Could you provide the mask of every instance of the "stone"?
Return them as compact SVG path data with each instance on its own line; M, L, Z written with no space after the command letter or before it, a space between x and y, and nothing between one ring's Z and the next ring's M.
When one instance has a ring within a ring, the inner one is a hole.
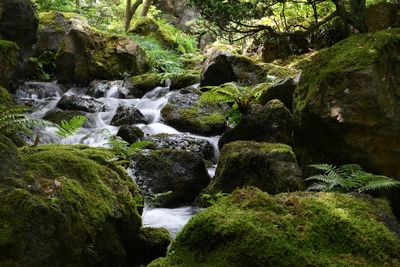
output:
M294 93L300 78L299 74L295 79L291 78L281 79L276 82L271 86L266 85L266 89L261 94L258 101L261 105L265 105L269 100L277 99L281 101L289 111L293 109L293 103Z
M57 124L61 124L62 121L68 121L77 116L86 116L86 112L77 110L67 110L53 109L46 112L46 113L43 118L43 119ZM84 127L86 123L87 122L85 122Z
M129 91L125 86L125 81L121 80L110 81L102 80L95 80L90 83L89 88L87 92L88 95L93 97L95 98L110 97L114 98L125 99L129 97Z
M302 172L297 162L296 157L290 146L277 143L259 143L252 141L238 141L227 144L222 148L216 171L216 174L207 188L205 192L214 193L222 192L231 193L235 188L246 186L254 186L271 194L275 194L284 192L297 191L304 189L304 183L302 177Z
M142 123L147 123L147 119L137 108L133 107L123 107L119 106L116 111L116 113L112 119L111 124L111 125L116 126L126 125L130 125Z
M130 125L122 125L119 129L117 133L117 136L121 137L122 139L130 144L132 144L136 142L141 140L144 136L144 135L143 131L138 128L138 127Z
M293 131L293 120L290 111L279 100L275 99L270 101L264 106L256 104L251 106L249 110L244 115L238 124L233 128L226 131L222 136L219 142L219 147L222 148L227 143L239 140L251 140L261 142L283 143L289 145L293 143L292 137Z
M399 266L400 249L398 225L387 202L363 195L357 196L348 194L299 192L270 195L255 188L250 187L236 190L232 194L194 216L179 234L172 244L165 258L160 258L150 264L149 267L190 266L297 266L301 265L320 266Z
M226 103L221 104L217 103L201 103L199 99L201 93L198 89L188 88L177 92L169 98L169 102L161 111L162 118L165 124L169 125L181 131L202 135L211 136L223 133L226 129L226 121L224 113L228 111L228 107Z
M1 64L0 79L0 86L8 87L12 85L14 79L17 73L17 67L19 55L20 50L17 44L13 42L4 40L0 40L0 60Z
M153 73L148 73L144 74L128 78L125 79L124 85L127 89L129 93L129 97L132 98L142 98L144 95L152 90L157 87L166 85L164 84L163 78L161 74Z
M24 167L19 153L14 143L8 138L0 134L0 171L1 169L0 182L4 179L11 179L17 177L19 173L23 171Z
M109 110L111 109L107 105L100 101L94 98L84 96L76 95L64 95L59 101L57 104L57 107L64 110L75 110L87 112L91 113L100 112L104 112Z
M202 189L206 187L210 180L204 163L202 158L193 153L182 150L172 149L162 149L158 150L151 150L146 153L137 154L135 160L132 165L134 172L134 177L136 182L144 195L150 197L162 193L169 193L166 195L157 199L155 203L150 203L156 206L172 208L191 204Z

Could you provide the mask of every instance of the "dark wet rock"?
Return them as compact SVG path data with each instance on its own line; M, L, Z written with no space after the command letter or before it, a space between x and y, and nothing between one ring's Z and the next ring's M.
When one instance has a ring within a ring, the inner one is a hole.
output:
M158 150L152 150L136 155L136 159L133 163L134 174L135 180L144 195L152 195L160 193L165 193L171 191L171 193L158 199L158 206L165 207L176 207L191 204L202 189L206 187L210 180L204 163L202 158L193 153L182 150L172 149L162 149Z
M154 149L169 148L180 149L185 151L192 152L205 159L209 160L213 159L213 147L210 142L204 139L201 139L181 134L182 135L166 134L156 134L158 135L149 136L144 139L154 143Z
M116 113L111 122L111 125L117 126L126 125L130 125L142 123L147 123L147 119L137 108L131 107L120 107L122 106L118 107Z
M17 99L18 98L24 98L41 99L55 97L60 97L64 94L65 90L66 89L62 86L56 83L52 83L32 82L25 82L24 84L20 86L16 92Z
M8 138L0 134L0 168L1 172L0 177L0 181L3 179L9 179L17 177L19 173L23 171L24 167L19 153L14 143Z
M17 67L19 55L20 50L17 44L13 42L4 40L0 40L0 60L1 64L0 79L0 86L8 87L12 86L13 80L16 76L17 72Z
M302 177L302 173L291 147L287 145L276 143L260 143L252 141L237 141L225 145L221 151L221 154L219 159L215 176L206 190L207 192L216 193L220 191L230 193L237 187L250 186L255 186L266 192L273 194L292 191L296 191L304 189L304 185Z
M117 136L121 137L122 139L130 144L131 144L142 139L144 136L144 135L143 131L138 128L138 127L130 125L122 125L118 131L117 134Z
M125 86L129 92L130 99L131 98L141 98L147 93L154 89L156 87L162 86L166 85L161 74L153 73L146 73L148 74L144 74L132 77L125 79Z
M252 140L262 142L282 143L292 145L293 123L292 115L289 110L280 101L275 99L270 101L264 106L256 104L251 106L247 113L243 117L239 123L233 128L226 131L222 136L219 142L219 148L223 147L227 143L239 140Z
M44 119L50 121L54 123L59 124L64 120L64 121L68 121L77 116L86 116L86 112L77 110L64 110L54 109L47 112L46 113L43 118Z
M87 92L87 94L95 98L110 97L124 99L128 98L129 92L127 88L125 86L125 82L122 80L109 81L103 80L95 80L90 83L89 88Z
M271 86L266 85L266 90L263 91L259 98L259 103L264 106L269 100L277 99L281 101L285 106L288 110L292 110L293 104L294 93L300 77L298 75L295 79L291 78L283 79L277 81Z
M93 98L76 95L64 95L57 104L57 107L64 110L76 110L83 111L91 113L108 111L110 109L107 105L100 101Z

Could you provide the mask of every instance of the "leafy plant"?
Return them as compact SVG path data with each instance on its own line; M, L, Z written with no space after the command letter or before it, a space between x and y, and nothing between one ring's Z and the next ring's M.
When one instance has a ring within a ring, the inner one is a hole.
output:
M74 117L68 121L62 120L58 129L56 132L56 134L60 137L66 138L67 137L73 134L82 127L86 120L86 118L87 117L80 115Z
M119 158L119 159L128 160L132 158L138 150L147 148L149 145L154 144L150 141L138 141L130 145L129 144L129 143L116 136L111 136L109 139L109 145L110 145L112 149Z
M26 112L30 110L28 107L22 106L15 106L13 107L0 109L0 132L7 133L18 131L30 131L38 127L42 127L49 126L54 127L55 125L48 121L40 119L30 118L26 116Z
M231 109L226 115L231 123L240 121L243 114L246 113L252 103L256 101L260 96L262 92L265 88L265 86L260 85L253 87L242 87L234 83L227 83L220 86L208 86L209 91L203 92L200 98L200 101L208 103L219 103L223 102L227 103L231 105Z
M201 194L201 199L205 201L210 205L214 205L217 201L229 195L228 193L225 193L221 191L215 194L209 194L205 193Z
M308 187L308 191L324 191L329 192L333 191L342 192L361 192L381 190L399 186L400 185L400 181L381 175L376 175L366 172L359 164L349 164L338 167L326 164L309 165L323 173L306 178L306 181L313 181L314 183Z

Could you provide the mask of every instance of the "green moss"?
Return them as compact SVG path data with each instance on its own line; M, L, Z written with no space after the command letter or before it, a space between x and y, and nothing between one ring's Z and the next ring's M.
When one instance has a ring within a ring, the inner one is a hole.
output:
M6 89L0 86L0 109L6 108L15 105L15 101L14 100Z
M17 63L19 55L19 48L17 44L16 43L4 40L0 40L0 60L1 64L0 79L0 86L8 86L11 82L13 78L15 71L16 71Z
M216 128L220 127L225 124L226 118L222 112L214 112L210 114L204 113L201 110L200 106L192 106L194 107L180 109L178 112L181 120L195 127L200 131L204 132L208 132L210 128Z
M65 22L73 18L79 19L83 18L79 15L75 13L61 12L55 11L51 11L49 12L43 12L39 13L39 28L42 29L45 27L50 27L54 30L58 32L63 32L66 30L65 27L67 25L63 25L63 23L60 23L57 19L58 16L62 18Z
M10 49L19 50L19 48L17 44L11 41L4 40L0 40L0 52L5 53Z
M212 206L193 217L173 243L166 258L159 259L148 266L273 266L316 266L399 266L400 245L398 237L388 227L384 222L397 224L391 213L381 213L388 208L387 202L377 201L367 197L357 197L350 195L330 193L288 193L272 196L252 187L236 191L230 196L222 199Z
M0 217L4 219L0 220L0 262L10 261L16 266L38 266L63 264L67 266L93 266L96 262L108 266L125 265L132 253L133 243L138 241L141 222L137 204L141 198L135 185L124 169L109 162L115 155L108 150L83 146L45 145L33 148L27 147L20 149L25 172L21 172L13 181L13 184L0 182Z
M305 107L307 103L313 99L318 92L320 87L324 86L324 81L337 79L339 73L343 73L360 71L367 68L377 61L388 46L395 46L400 44L400 29L389 29L391 30L382 31L370 34L361 34L352 36L340 42L329 48L323 50L313 57L312 61L305 66L302 74L301 79L296 91L295 112L301 112ZM337 90L345 89L337 87Z

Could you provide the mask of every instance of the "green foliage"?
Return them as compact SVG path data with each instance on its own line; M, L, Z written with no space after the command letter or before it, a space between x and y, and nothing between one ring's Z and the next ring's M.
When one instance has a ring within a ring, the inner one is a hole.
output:
M48 126L52 127L56 126L53 123L40 119L31 118L27 117L25 113L31 110L27 107L23 106L15 106L13 107L0 109L0 132L8 133L18 131L30 131L38 127L43 127Z
M144 194L143 197L145 204L150 207L155 207L160 206L160 205L165 197L169 197L173 192L172 191L168 191L166 192L150 194Z
M138 150L147 148L148 146L154 144L150 141L138 141L130 145L129 144L129 143L116 136L111 136L109 139L109 144L116 155L119 159L126 160L130 160L138 151Z
M69 120L70 121L62 120L61 122L56 133L59 137L61 137L65 138L72 135L78 130L82 127L86 120L86 117L81 115L78 115Z
M368 191L372 191L388 189L395 187L400 186L400 181L381 175L375 175L364 171L360 165L354 164L343 165L338 167L327 164L310 165L310 166L322 172L322 174L315 175L308 178L305 180L315 182L307 189L311 191L340 192L358 192L362 193Z
M210 205L214 205L218 201L223 198L229 196L229 194L221 191L218 192L214 194L210 194L204 193L200 195L201 199L205 201Z
M236 122L240 121L242 115L247 111L251 104L257 101L265 87L266 86L260 85L252 87L242 87L234 83L227 83L220 86L207 86L206 88L210 89L209 91L203 92L199 100L206 103L219 103L223 102L231 105L231 110L225 115L229 118L230 122Z

